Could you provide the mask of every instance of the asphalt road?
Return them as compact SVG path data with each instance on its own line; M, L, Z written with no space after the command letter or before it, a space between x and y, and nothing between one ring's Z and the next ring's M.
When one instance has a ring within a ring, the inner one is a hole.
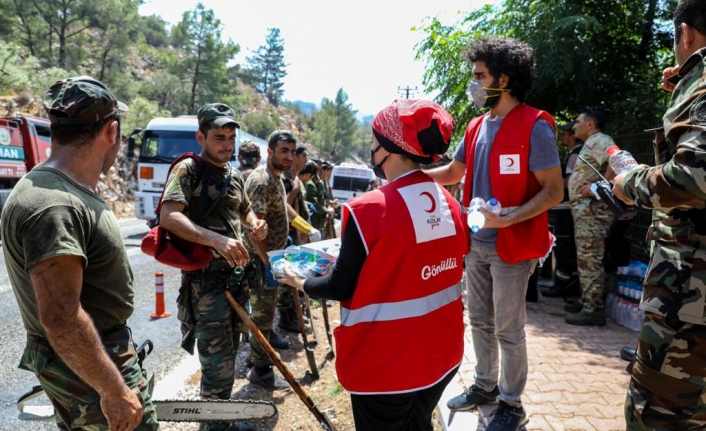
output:
M155 374L157 388L161 387L159 381L188 355L179 346L181 337L176 312L176 301L180 280L179 271L157 263L153 258L142 254L139 248L140 239L147 230L143 220L122 220L121 227L134 274L135 310L128 324L132 329L134 339L139 343L148 337L153 341L155 349L145 362L145 367ZM26 339L19 312L8 278L2 253L0 254L0 315L0 431L21 430L55 430L57 426L50 422L31 422L18 420L17 398L37 384L34 374L17 368ZM155 274L158 270L164 272L165 302L166 310L172 313L171 317L151 321L149 315L155 310ZM29 404L45 405L49 402L44 396Z

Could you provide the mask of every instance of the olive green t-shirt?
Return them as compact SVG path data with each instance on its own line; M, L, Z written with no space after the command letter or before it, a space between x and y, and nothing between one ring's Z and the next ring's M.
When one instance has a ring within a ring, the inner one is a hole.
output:
M133 276L118 223L113 213L99 196L76 183L59 171L39 166L34 169L20 180L11 193L2 211L2 225L3 251L8 273L20 310L23 322L28 334L45 337L45 333L39 321L35 296L29 275L28 270L38 263L57 256L80 256L84 262L83 282L80 298L81 305L92 319L98 332L126 322L133 312Z

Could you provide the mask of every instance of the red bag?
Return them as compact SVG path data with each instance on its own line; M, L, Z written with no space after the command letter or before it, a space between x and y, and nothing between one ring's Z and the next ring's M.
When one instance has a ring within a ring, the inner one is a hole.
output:
M155 226L142 238L141 248L142 252L155 258L158 262L187 271L192 271L204 268L210 263L214 256L210 248L204 245L184 240L170 233L165 229L159 226Z
M161 208L164 190L158 206L156 210L157 218L148 222L148 225L153 226L150 230L143 238L141 242L141 249L143 253L154 257L160 263L187 271L192 271L201 269L205 267L210 263L214 256L210 248L204 245L185 240L169 232L165 229L159 226L158 220ZM194 158L199 164L203 164L203 161L197 154L189 152L184 154L178 158L171 164L167 177L168 178L172 169L177 163L186 158Z

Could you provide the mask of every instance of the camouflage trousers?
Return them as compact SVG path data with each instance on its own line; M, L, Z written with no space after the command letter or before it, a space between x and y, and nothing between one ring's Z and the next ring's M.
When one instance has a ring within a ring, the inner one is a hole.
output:
M628 431L671 431L706 430L706 326L677 321L671 322L668 318L647 312L639 337L636 358L628 367L631 378L625 401L625 414Z
M581 293L580 301L584 309L592 313L602 313L604 309L603 295L605 288L605 274L603 264L603 258L605 250L605 240L612 221L614 217L608 206L599 200L586 198L571 202L571 209L574 222L574 231L577 256L577 266L579 274Z
M202 375L200 389L201 397L207 399L230 399L235 377L235 358L239 344L240 333L247 333L247 329L237 316L225 297L226 289L230 290L237 302L247 310L249 298L247 276L244 280L242 273L236 274L229 268L217 271L182 273L182 289L188 289L191 295L190 300L194 326L194 335L201 365Z
M46 340L36 337L29 337L19 367L34 372L40 384L54 407L57 426L62 430L104 431L108 429L108 422L102 412L100 404L100 395L83 381L59 358ZM100 336L106 352L117 367L127 384L139 398L142 405L143 413L142 421L136 430L141 431L150 431L159 429L155 410L149 390L147 379L143 376L129 328L124 325Z
M251 318L265 338L268 338L274 322L276 308L285 309L289 307L293 308L294 300L290 286L280 284L276 289L267 288L267 281L262 260L255 253L251 253L252 258L252 262L256 268L257 274L255 282L250 290ZM252 361L256 367L263 367L273 365L265 351L255 337L250 337L249 341L252 353Z

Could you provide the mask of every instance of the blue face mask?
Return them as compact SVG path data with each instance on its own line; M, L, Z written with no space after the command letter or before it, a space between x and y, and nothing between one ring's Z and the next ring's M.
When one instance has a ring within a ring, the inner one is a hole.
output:
M374 158L374 154L383 147L380 144L375 150L371 150L370 166L373 170L374 174L378 177L384 180L386 178L385 174L381 168L389 156L389 154L383 158L383 159L380 163L376 165L373 160Z

